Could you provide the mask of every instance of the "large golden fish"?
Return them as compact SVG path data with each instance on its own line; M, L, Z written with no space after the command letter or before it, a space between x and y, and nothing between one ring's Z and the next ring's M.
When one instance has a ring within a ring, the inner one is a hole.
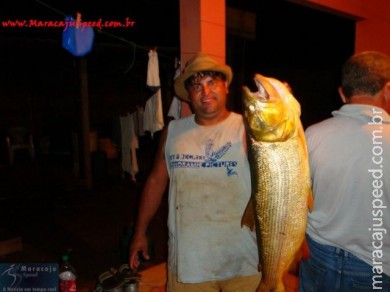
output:
M292 262L304 239L307 216L307 207L311 197L310 177L307 151L303 128L300 119L300 105L286 86L281 82L275 79L256 74L254 79L259 91L252 92L245 86L243 90L243 100L244 120L246 125L248 146L248 153L251 170L252 182L252 197L242 219L242 224L256 229L260 260L259 268L262 272L262 280L258 291L284 291L283 276Z

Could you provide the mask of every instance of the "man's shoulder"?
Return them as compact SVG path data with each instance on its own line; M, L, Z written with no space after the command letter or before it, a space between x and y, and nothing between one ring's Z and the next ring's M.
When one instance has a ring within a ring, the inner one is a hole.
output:
M192 115L189 115L189 116L178 119L171 120L169 124L178 125L190 122L191 121L193 121L194 117L193 113Z
M175 135L179 133L186 132L191 129L195 127L194 116L192 115L188 116L183 118L171 120L168 125L166 130L167 132L167 136L172 136L173 133Z
M336 122L337 118L333 117L331 117L326 119L315 123L308 126L305 131L307 134L307 132L318 131L322 129L326 129L327 128L331 125Z
M243 121L243 118L242 114L240 114L236 112L230 112L230 116L234 119Z

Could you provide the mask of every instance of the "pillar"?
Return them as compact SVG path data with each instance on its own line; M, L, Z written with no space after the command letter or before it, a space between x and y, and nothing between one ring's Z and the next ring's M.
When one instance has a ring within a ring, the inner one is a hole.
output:
M220 62L225 64L226 46L226 29L225 22L226 18L225 14L225 0L180 0L180 39L181 61L182 70L183 70L187 61L199 51L205 52ZM190 115L191 111L188 103L182 101L182 111L181 116L184 117Z

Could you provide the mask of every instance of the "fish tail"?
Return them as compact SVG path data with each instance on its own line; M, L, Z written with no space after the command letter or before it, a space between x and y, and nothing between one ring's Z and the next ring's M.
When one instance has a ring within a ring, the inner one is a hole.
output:
M284 283L280 283L276 286L278 287L271 287L265 283L263 282L261 282L256 292L285 292L285 288L283 284Z
M254 231L255 227L255 212L252 198L251 198L248 203L241 220L241 227L245 226L249 227L251 231Z
M261 282L259 287L258 288L256 292L271 292L271 288L269 287L265 283Z
M283 283L278 283L277 287L272 287L263 282L261 282L259 288L257 288L256 292L284 292L286 291L284 287Z
M312 211L314 207L314 201L311 187L309 185L308 190L308 207L310 212L312 212Z

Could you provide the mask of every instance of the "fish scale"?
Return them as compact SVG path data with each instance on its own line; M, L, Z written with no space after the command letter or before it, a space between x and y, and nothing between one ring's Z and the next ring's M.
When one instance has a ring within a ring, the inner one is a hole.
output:
M285 142L277 142L271 146L269 142L261 143L253 142L252 147L260 148L249 153L259 153L257 159L260 166L259 177L254 178L257 183L259 196L255 199L257 208L256 212L261 226L268 226L265 228L260 228L260 236L262 251L260 255L262 260L262 271L263 277L269 286L276 286L277 281L281 282L283 274L292 260L304 237L304 229L295 230L294 226L307 224L305 218L296 218L294 213L289 209L302 210L306 211L307 199L302 194L300 189L299 180L294 180L292 175L287 175L292 172L303 172L299 168L302 163L299 155L296 155L297 143L296 139L290 139ZM280 196L277 194L289 193L289 196ZM292 240L288 238L295 238L296 245ZM267 172L266 176L260 175ZM269 155L272 150L273 155ZM295 203L295 207L291 205Z
M302 126L299 118L300 110L299 104L283 84L275 79L256 75L255 80L263 95L251 93L248 89L244 89L244 118L247 129L248 153L252 179L252 198L242 219L242 223L256 229L259 249L259 268L262 272L262 280L258 291L285 291L283 283L283 275L288 269L303 241L306 225L308 199L311 194L309 168L306 145ZM254 223L250 219L250 210L254 211Z

